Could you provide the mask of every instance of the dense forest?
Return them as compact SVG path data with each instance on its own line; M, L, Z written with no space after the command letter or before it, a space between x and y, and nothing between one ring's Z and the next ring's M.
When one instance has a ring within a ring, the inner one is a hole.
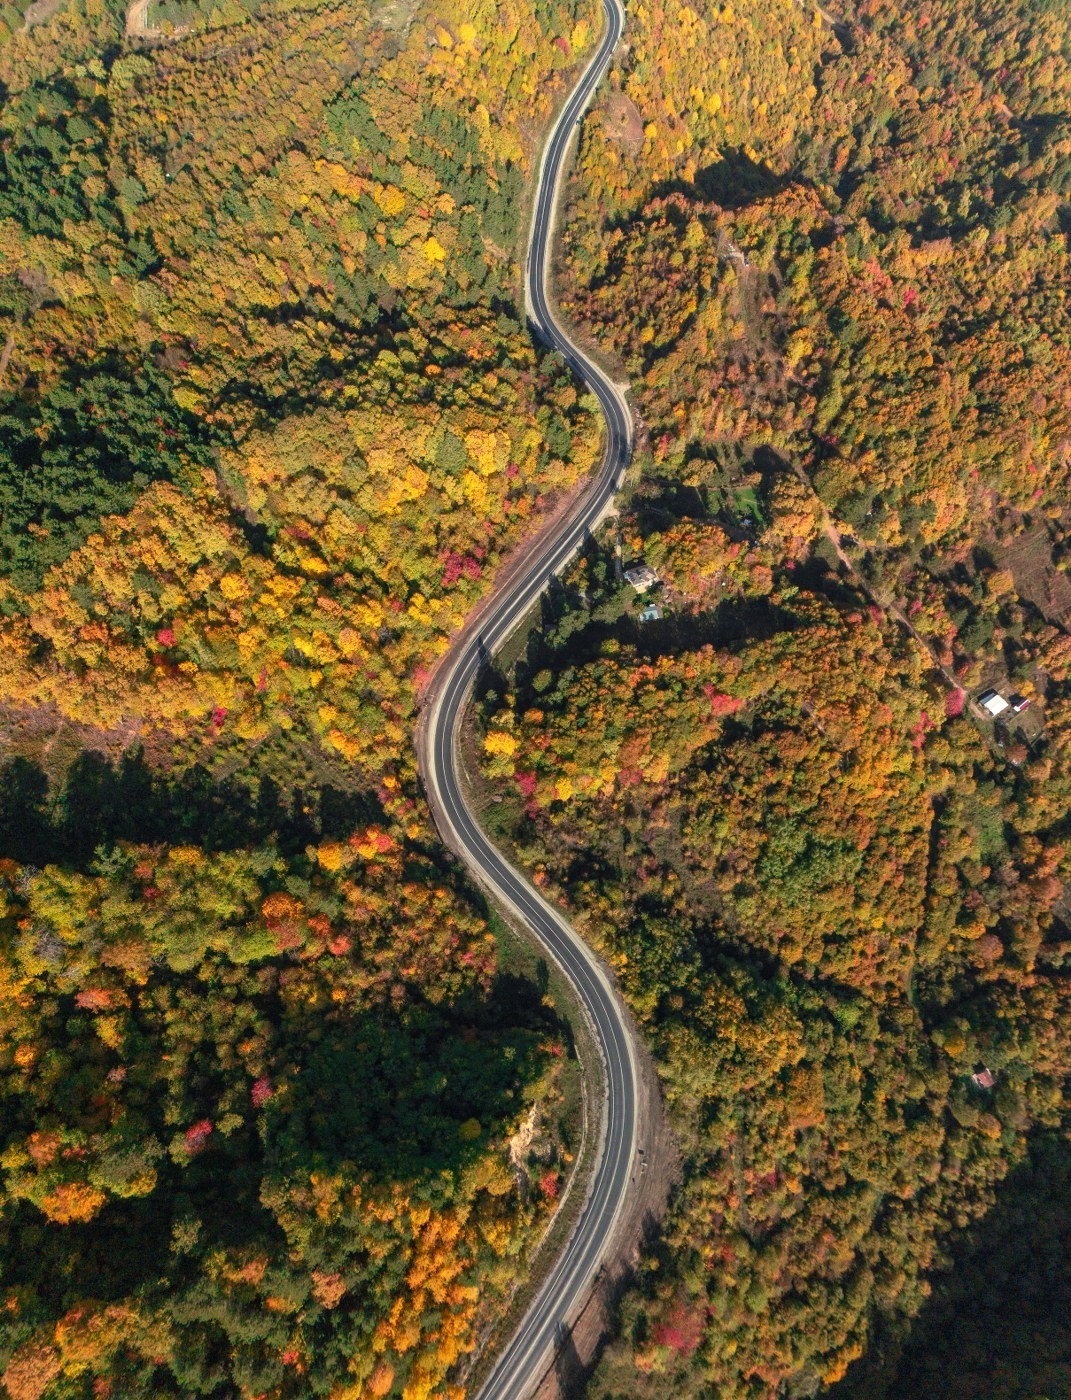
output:
M1071 1157L1068 811L1071 806L1071 597L1066 506L1071 462L1071 339L1066 314L1071 156L1071 14L1035 0L862 3L821 11L789 3L637 3L602 102L585 125L558 279L566 309L631 384L644 432L635 479L618 515L548 602L519 662L488 679L480 706L491 817L545 890L557 895L610 963L656 1054L685 1163L662 1237L647 1255L589 1391L594 1400L666 1396L1043 1396L1067 1391L1066 1181ZM994 720L977 702L990 687L1030 705ZM658 581L639 593L624 572L642 561Z
M462 1396L470 1362L499 1319L568 1174L577 1123L577 1070L570 1034L544 978L529 972L437 844L417 787L410 732L418 698L451 632L485 590L500 559L596 459L598 423L560 362L532 345L517 305L526 188L546 121L591 33L585 6L270 3L124 11L109 0L36 0L0 25L0 1274L0 1376L11 1400L53 1396Z
M438 846L416 781L411 731L436 661L507 555L598 459L596 406L526 331L518 297L527 196L542 130L593 35L596 7L580 3L269 0L19 0L0 11L0 1316L0 1377L11 1400L93 1396L459 1397L566 1180L575 1145L576 1059L554 994L511 964L508 940ZM1071 168L1071 17L1057 0L848 0L833 12L783 0L636 0L609 83L582 130L557 280L566 310L632 383L642 442L621 511L551 596L519 662L485 678L478 711L489 819L612 966L656 1056L684 1165L661 1235L644 1256L590 1388L592 1399L1054 1395L1066 1391L1071 1022L1067 815L1071 802L1069 259ZM977 702L987 687L1032 703L995 721ZM623 576L642 560L658 578L642 595Z

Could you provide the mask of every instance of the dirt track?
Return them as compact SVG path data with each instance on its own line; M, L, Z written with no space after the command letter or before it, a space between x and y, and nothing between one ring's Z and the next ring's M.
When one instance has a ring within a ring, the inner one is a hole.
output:
M134 0L128 8L126 16L125 33L128 38L145 37L149 36L150 32L147 27L147 14L150 0Z

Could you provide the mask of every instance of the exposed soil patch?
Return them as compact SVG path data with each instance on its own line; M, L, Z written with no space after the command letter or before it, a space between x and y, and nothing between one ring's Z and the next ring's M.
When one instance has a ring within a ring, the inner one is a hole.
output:
M128 38L143 37L147 34L147 16L150 0L133 0L126 13L125 31Z
M97 753L115 764L134 746L141 748L149 762L163 764L173 742L173 737L133 719L120 726L107 730L67 720L54 705L42 705L29 708L7 705L0 707L0 764L14 757L26 758L40 764L52 780L59 778L76 758L87 752Z
M511 1165L516 1175L523 1172L529 1153L538 1135L540 1124L540 1107L534 1103L517 1130L508 1140L508 1152Z
M0 385L6 376L7 370L15 344L14 334L9 334L4 345L2 352L0 352Z
M190 31L190 25L170 26L166 29L158 25L149 25L148 16L152 0L134 0L127 9L125 31L128 38L139 38L147 40L175 40L186 36Z
M24 31L28 31L38 25L46 22L55 16L63 6L66 0L33 0L24 13Z
M602 112L605 133L609 139L629 145L642 145L644 137L643 121L640 112L632 100L623 92L612 92L608 97Z
M1071 630L1071 580L1055 566L1052 556L1052 542L1048 528L1043 524L1025 532L1003 551L1000 562L1012 573L1017 593L1036 607L1049 622L1066 630Z
M373 6L370 15L370 20L373 25L387 31L399 33L406 32L418 7L412 0L385 0L387 2Z

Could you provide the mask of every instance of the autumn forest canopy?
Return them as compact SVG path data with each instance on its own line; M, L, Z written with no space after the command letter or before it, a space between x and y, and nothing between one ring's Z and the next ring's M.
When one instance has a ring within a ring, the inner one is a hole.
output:
M75 1L24 22L9 10L0 58L0 681L0 1056L3 1060L0 1369L11 1400L48 1395L463 1395L465 1371L557 1199L577 1141L577 1072L570 1031L538 974L500 946L486 906L443 855L417 791L410 736L417 698L448 636L485 588L500 558L596 457L598 427L563 366L531 344L514 297L522 194L543 123L588 23L566 7L425 10L305 5L147 16L147 43L127 43L120 9Z
M200 1396L461 1399L568 1181L581 1137L578 1057L562 989L501 924L438 841L416 774L413 730L439 658L501 568L600 460L598 405L527 329L520 294L530 195L543 135L602 22L587 0L356 0L17 0L0 10L0 1372L9 1400ZM563 313L631 389L639 446L617 509L480 684L467 740L477 800L493 832L607 961L654 1057L681 1163L664 1220L638 1265L588 1389L590 1397L1054 1397L1071 1389L1067 1187L1071 1174L1071 856L1071 516L1071 14L1059 0L849 0L832 10L786 0L631 0L624 43L579 134L554 278ZM995 718L978 702L989 690L1015 701ZM643 563L656 581L641 594L624 573Z
M1067 318L1071 19L1058 4L859 4L827 10L743 4L638 4L599 111L584 128L560 275L565 308L630 380L645 434L622 515L566 580L518 663L488 681L482 704L487 776L501 833L613 965L658 1061L683 1156L682 1179L588 1393L603 1400L660 1395L1017 1396L1067 1391L1071 1343L1059 1305L1068 1274L1028 1219L1055 1224L1068 1149L1067 816L1069 802L1067 514L1071 413ZM623 572L642 560L659 582L637 595ZM1014 702L996 722L978 700L992 690Z

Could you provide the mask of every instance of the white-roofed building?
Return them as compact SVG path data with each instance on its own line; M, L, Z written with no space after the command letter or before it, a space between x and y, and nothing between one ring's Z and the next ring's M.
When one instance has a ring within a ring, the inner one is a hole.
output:
M991 715L995 717L1001 715L1010 708L1009 702L994 689L989 689L978 696L978 704Z

